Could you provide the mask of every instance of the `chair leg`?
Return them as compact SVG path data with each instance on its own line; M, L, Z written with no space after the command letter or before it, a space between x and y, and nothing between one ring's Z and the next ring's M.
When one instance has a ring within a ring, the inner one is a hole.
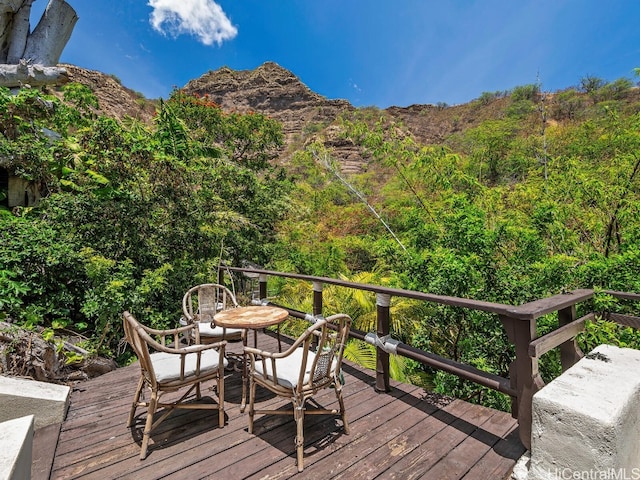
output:
M304 399L301 404L298 406L294 400L294 417L296 422L297 428L297 433L295 441L296 445L297 455L297 464L298 472L302 472L304 468L303 462L304 448Z
M246 353L243 353L242 358L242 397L240 407L240 412L244 413L246 407L247 385L247 380L249 373L248 361L248 357ZM247 337L246 336L242 338L244 343L243 347L246 346ZM257 333L254 334L257 335Z
M141 448L140 460L144 460L147 455L147 450L151 431L153 423L153 419L155 411L157 407L158 399L158 393L154 390L150 399L148 408L147 417L143 434L143 438Z
M131 427L133 425L133 421L137 407L138 406L142 390L144 386L144 378L141 376L139 380L138 385L131 408L128 420L127 427Z
M225 423L224 404L224 372L220 372L217 381L217 386L219 409L219 426L220 428L224 427Z
M338 400L340 408L340 413L343 423L343 428L347 436L350 432L349 424L347 419L346 410L344 404L342 393L342 388L335 387L336 396Z
M249 384L249 409L248 416L249 420L248 427L248 433L252 434L253 432L254 415L255 413L254 405L256 388L256 384L253 378L250 378Z

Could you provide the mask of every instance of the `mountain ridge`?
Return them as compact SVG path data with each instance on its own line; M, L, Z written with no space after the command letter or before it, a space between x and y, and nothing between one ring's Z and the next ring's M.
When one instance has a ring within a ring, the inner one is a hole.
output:
M293 73L270 60L252 70L234 70L226 66L209 71L185 84L182 88L186 93L207 96L225 111L245 113L252 111L266 115L281 122L285 139L285 146L280 157L281 163L286 164L291 154L312 141L321 141L327 146L344 173L359 173L366 169L367 153L341 134L343 129L335 121L345 114L350 117L359 112L371 122L384 121L386 125L398 125L418 143L427 145L442 144L456 134L477 126L488 120L498 120L510 115L509 109L515 105L516 100L507 92L484 93L480 98L465 104L455 105L414 104L406 107L392 106L385 109L374 107L355 107L343 99L329 99L311 90ZM102 113L121 119L129 116L148 123L153 119L157 100L145 99L143 95L123 86L117 78L100 72L65 64L70 80L90 86L98 98ZM595 103L595 99L587 93L568 88L563 98L563 92L553 93L537 92L528 105L529 122L553 124L579 119L579 114ZM626 93L634 102L640 97L640 89L634 87ZM545 119L539 114L545 110Z
M205 73L199 78L189 81L183 88L188 94L208 95L210 99L218 104L226 111L238 111L242 113L254 111L268 115L282 123L285 136L290 140L293 136L302 131L306 124L331 122L342 112L356 109L346 100L331 100L314 92L298 79L293 73L273 62L266 62L253 70L233 70L227 67Z

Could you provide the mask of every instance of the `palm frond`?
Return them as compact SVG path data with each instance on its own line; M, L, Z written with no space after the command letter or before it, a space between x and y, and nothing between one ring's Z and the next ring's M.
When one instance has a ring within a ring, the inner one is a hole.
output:
M375 370L376 366L376 354L375 347L359 340L352 340L347 343L344 352L344 358L368 369Z

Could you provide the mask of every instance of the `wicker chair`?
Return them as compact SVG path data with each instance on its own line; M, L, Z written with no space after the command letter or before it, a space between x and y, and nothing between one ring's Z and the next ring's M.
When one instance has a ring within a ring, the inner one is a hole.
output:
M231 308L235 308L239 306L234 295L229 289L222 285L210 283L195 286L189 289L185 294L183 298L183 315L184 323L189 324L193 323L197 325L199 330L200 342L204 343L217 342L223 340L239 340L244 338L246 331L242 329L223 328L215 325L213 317L217 312Z
M219 428L225 425L224 404L224 391L225 341L204 345L188 345L194 337L198 341L198 329L191 325L169 330L156 330L143 325L136 320L133 315L125 311L123 314L126 339L138 357L141 369L141 374L130 412L127 427L133 427L136 409L140 406L147 407L147 414L141 447L140 459L145 459L151 432L175 409L217 409ZM185 403L185 400L195 388L196 400L201 400L201 381L216 380L218 401L217 405L212 403L194 402ZM180 390L188 387L187 391L177 400L168 402L161 401L163 394ZM144 396L144 386L152 392L149 401L140 401ZM166 409L154 422L154 415L161 407Z
M332 414L341 416L345 433L350 434L342 393L341 365L344 347L350 330L351 318L344 314L339 314L319 320L302 334L287 351L280 353L265 352L254 348L244 347L250 361L249 433L253 433L254 414L286 414L293 415L297 426L296 446L298 471L303 471L304 427L304 414ZM256 385L260 385L279 396L289 398L293 404L292 410L268 410L255 408ZM305 403L323 388L334 388L340 409L305 409Z

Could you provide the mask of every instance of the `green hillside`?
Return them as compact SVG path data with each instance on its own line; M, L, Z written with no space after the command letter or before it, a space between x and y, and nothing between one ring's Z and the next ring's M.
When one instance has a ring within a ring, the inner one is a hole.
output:
M440 144L419 144L406 126L375 109L361 109L339 121L342 137L363 148L364 173L342 176L321 136L294 155L291 172L295 181L295 206L278 228L281 246L276 249L270 265L274 270L367 279L367 283L384 283L402 288L516 305L579 287L639 292L640 242L638 226L640 150L640 124L638 90L622 79L612 84L598 83L596 89L572 89L552 95L542 95L534 85L515 88L511 93L485 94L464 109L492 109L491 117L447 135ZM503 375L508 375L508 343L494 317L447 308L406 306L395 314L408 320L393 336L418 347ZM637 346L639 337L630 329L620 330L605 324L592 326L581 340L585 348L604 342ZM455 378L439 373L434 381L443 392L474 396L487 392L470 391ZM550 359L542 365L545 377L558 374L558 360ZM555 320L550 318L539 323L541 332ZM335 303L347 306L352 299L342 298Z
M580 88L544 95L535 84L516 88L510 92L486 93L465 107L436 107L449 126L437 145L422 142L400 118L372 107L346 112L331 125L309 126L305 140L288 147L286 163L278 162L283 146L282 125L262 114L226 112L206 97L189 96L178 90L160 104L152 125L128 119L122 122L95 114L95 97L81 84L66 85L64 102L31 88L15 94L0 90L0 167L5 178L20 178L39 189L43 197L33 206L10 206L5 184L0 219L0 318L53 333L67 331L83 334L90 351L117 357L122 336L120 313L127 308L158 328L177 323L182 295L191 285L214 279L221 261L236 266L247 260L275 270L344 278L446 295L518 304L581 286L640 292L640 155L640 99L630 80L607 82L586 78ZM510 356L502 328L492 315L406 302L394 305L394 338L507 377ZM507 402L497 394L471 388L445 374L427 371L407 361L397 367L396 376L504 408ZM326 306L351 314L360 328L368 328L375 304L336 289L328 294ZM362 157L361 173L344 174L327 139L328 134L358 148ZM637 335L605 325L591 327L581 341L637 345ZM281 284L277 294L291 306L309 311L298 285ZM552 357L542 366L544 376L557 374L557 361ZM350 355L367 359L365 346L352 346Z
M636 289L628 277L611 278L600 270L596 276L586 273L594 261L610 262L615 257L632 255L637 244L636 211L638 196L638 90L625 82L626 88L613 91L609 84L599 88L605 92L588 94L572 90L544 97L534 85L516 88L511 94L492 97L487 94L476 100L476 108L495 102L491 118L451 134L438 144L420 144L404 125L376 109L362 109L339 119L340 135L362 148L366 164L363 174L344 176L321 137L294 154L290 170L299 193L294 196L300 204L278 229L289 246L300 242L299 249L281 248L278 262L305 273L330 275L371 270L413 271L432 256L450 254L459 259L469 258L494 272L490 283L485 274L476 286L449 286L446 292L429 285L429 291L518 303L576 286ZM555 274L553 283L536 281L524 288L509 288L508 284L531 276L553 258ZM379 220L366 202L381 216Z

